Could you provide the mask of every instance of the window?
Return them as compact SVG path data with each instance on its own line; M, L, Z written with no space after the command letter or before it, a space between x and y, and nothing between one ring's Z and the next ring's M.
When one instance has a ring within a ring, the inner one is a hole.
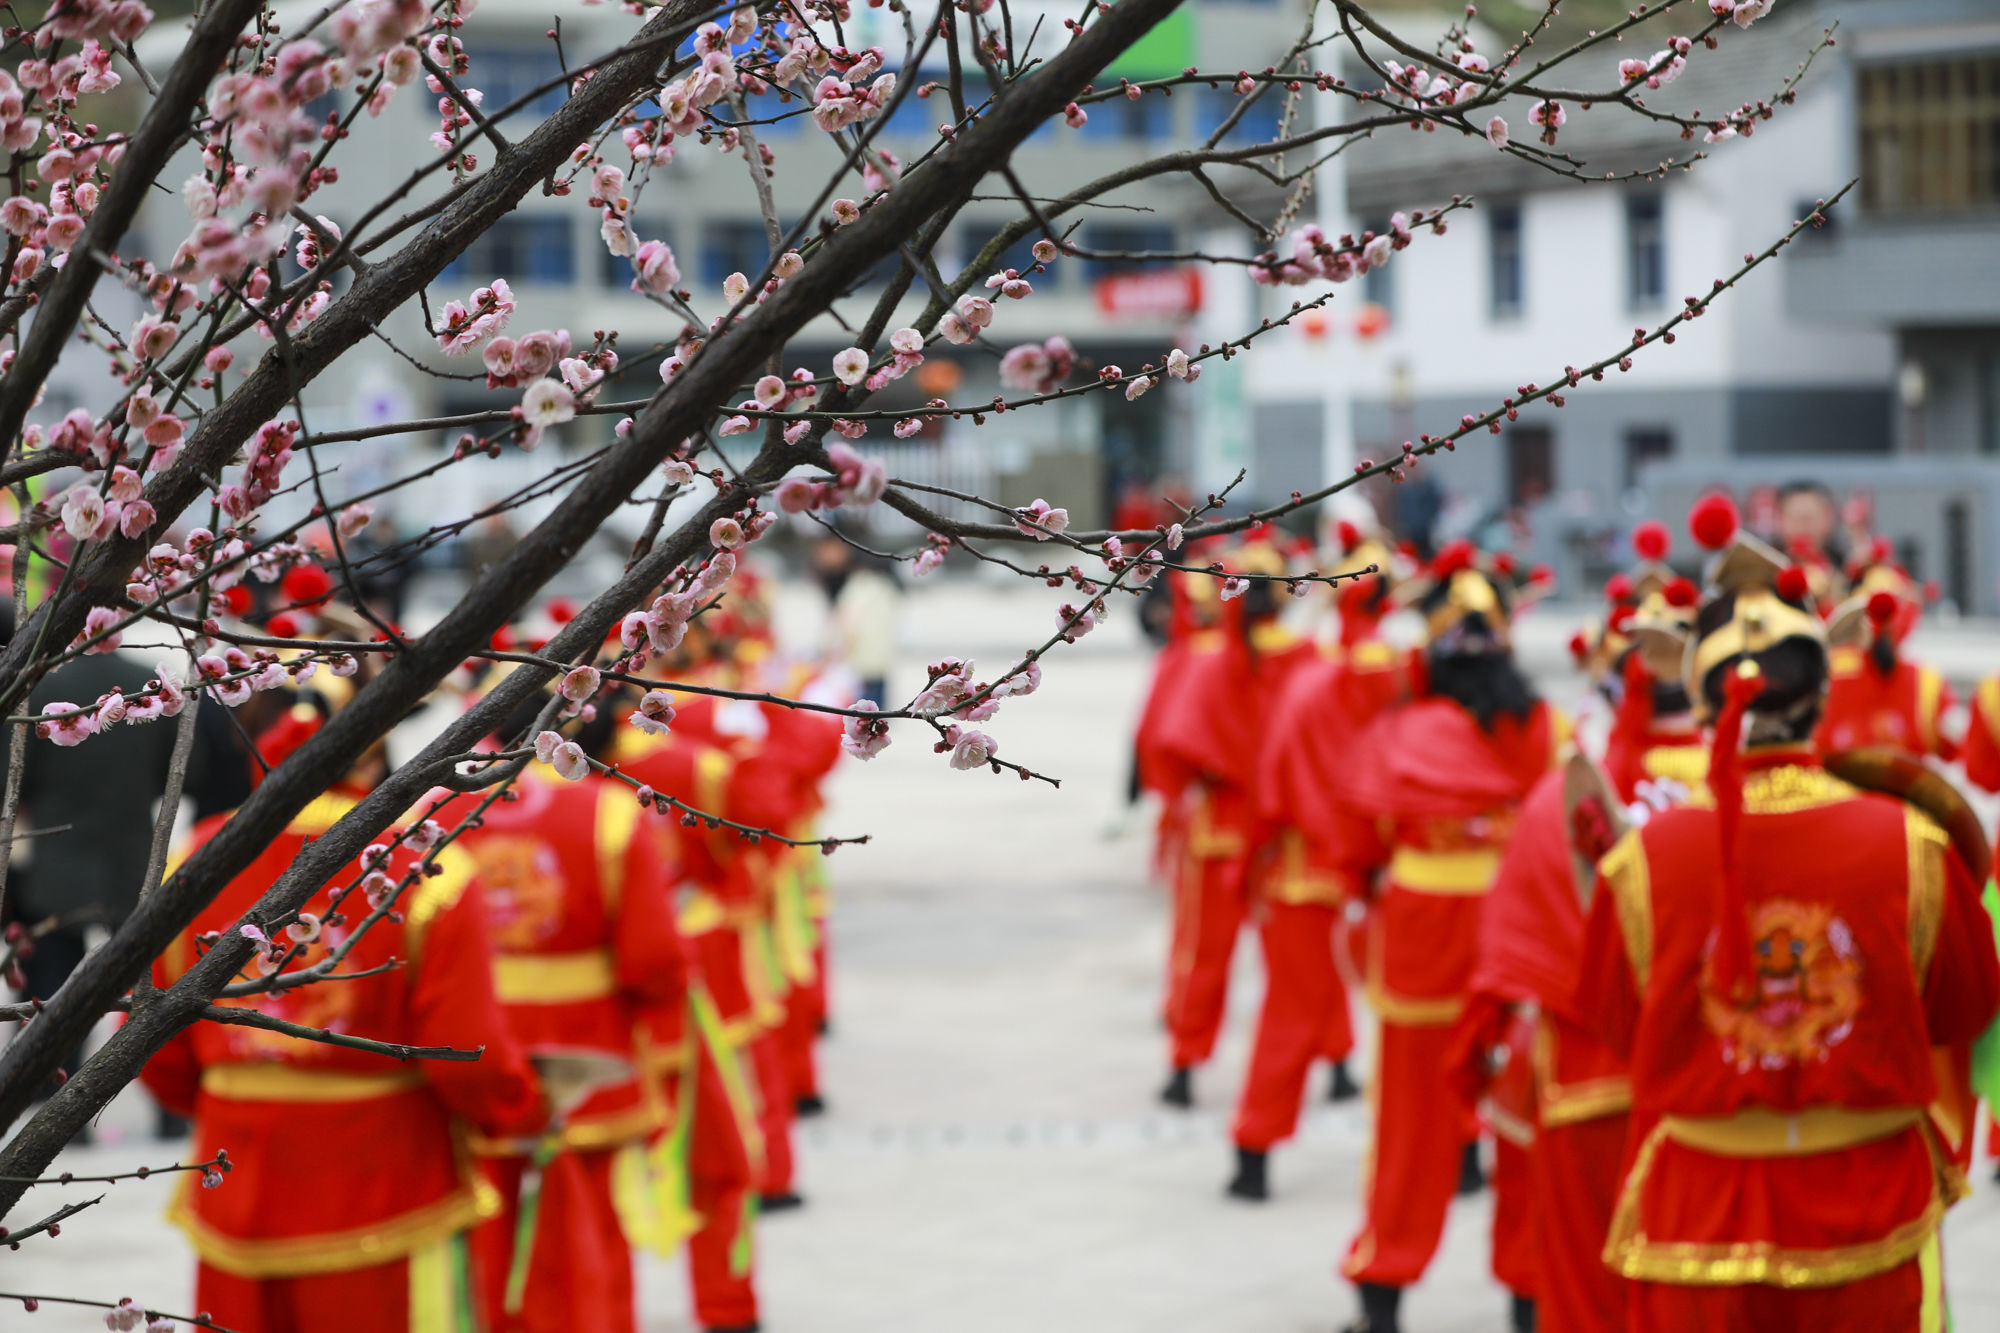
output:
M1284 100L1283 90L1275 88L1267 91L1245 110L1224 141L1233 144L1273 141L1278 135ZM1198 93L1197 126L1199 137L1205 141L1245 99L1226 89L1203 89Z
M2000 207L2000 54L1863 67L1858 73L1860 150L1863 206L1871 212L1960 211Z
M1507 203L1494 207L1488 216L1491 314L1496 318L1514 318L1522 313L1524 302L1522 215L1519 204Z
M1089 104L1086 109L1088 117L1080 133L1084 139L1096 141L1153 141L1171 137L1173 129L1173 105L1165 96L1156 92L1132 100L1122 96Z
M763 221L754 219L739 220L710 221L703 224L700 260L700 277L705 286L719 289L731 273L740 272L753 279L771 259Z
M1514 506L1531 505L1553 494L1555 483L1555 470L1552 433L1546 426L1516 425L1506 430L1506 467L1509 505Z
M600 282L605 286L621 290L628 289L634 277L631 257L613 254L602 242L601 237L593 231L590 242L598 257ZM677 260L683 267L684 275L680 285L685 286L691 279L685 272L685 260L667 225L658 218L633 218L627 220L636 238L635 244L655 239L665 241L673 248Z
M1084 249L1099 252L1144 253L1170 252L1176 248L1174 228L1168 223L1094 223L1083 228L1081 244ZM1087 261L1087 272L1094 278L1116 273L1172 266L1176 261L1169 259L1105 259Z
M1622 485L1625 490L1634 490L1640 485L1642 470L1650 462L1671 458L1674 453L1675 438L1672 429L1665 427L1634 427L1625 431Z
M1393 315L1395 289L1393 264L1383 264L1372 267L1363 278L1363 294L1366 301L1379 307L1386 313ZM1379 235L1387 234L1390 230L1390 221L1386 218L1373 218L1364 223L1365 229Z
M1663 197L1658 191L1629 194L1625 201L1626 247L1626 284L1628 305L1635 309L1651 307L1665 298L1665 239Z
M950 94L948 73L940 71L915 76L915 81L888 118L879 135L883 137L929 141L937 138L940 126L953 124L956 118ZM985 79L967 75L961 81L968 115L977 111L990 95ZM919 98L917 94L929 84L935 84L927 98Z
M468 45L469 71L457 79L461 87L473 86L483 92L482 112L497 113L532 91L562 77L563 69L552 42L543 44L485 47ZM539 93L522 109L544 117L559 108L566 98L566 89L560 83Z
M961 265L970 265L988 243L1010 222L1006 219L971 221L960 230L957 241ZM981 274L981 283L990 273L1012 268L1019 272L1026 272L1036 263L1032 251L1035 241L1040 239L1039 229L1032 226L1024 236L1000 255L987 274ZM1048 274L1039 275L1033 280L1038 284L1059 280L1065 262L1058 259Z
M575 280L575 251L570 215L541 215L517 213L501 217L444 270L444 279L484 283L498 277L513 282L568 284Z

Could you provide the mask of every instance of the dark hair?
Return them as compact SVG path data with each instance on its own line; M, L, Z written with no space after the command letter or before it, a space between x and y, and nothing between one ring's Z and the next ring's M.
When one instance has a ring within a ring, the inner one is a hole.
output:
M1780 503L1795 496L1806 494L1815 495L1831 504L1835 501L1833 491L1825 483L1810 479L1796 479L1779 486L1776 497Z
M1483 731L1491 732L1499 718L1506 716L1524 724L1528 721L1538 700L1536 692L1508 654L1440 654L1432 650L1427 662L1430 688L1434 694L1451 699L1472 714Z

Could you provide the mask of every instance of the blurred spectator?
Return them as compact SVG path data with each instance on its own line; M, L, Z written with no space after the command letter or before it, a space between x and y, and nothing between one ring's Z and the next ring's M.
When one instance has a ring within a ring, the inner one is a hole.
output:
M1780 549L1796 558L1813 558L1835 567L1844 565L1846 556L1838 529L1838 510L1832 491L1822 483L1810 480L1797 480L1780 487L1777 499L1777 536Z
M861 682L861 697L887 707L887 679L894 657L900 588L890 576L862 562L849 544L835 536L826 536L814 545L809 556L810 572L829 600L831 616L827 646L827 657L848 667Z
M6 897L6 916L36 932L32 948L20 958L25 998L47 1000L85 957L91 930L115 931L137 903L146 872L159 804L164 795L177 726L170 720L145 725L117 724L73 748L32 737L27 741L17 828L26 835L12 861ZM200 816L233 808L250 794L249 747L238 735L228 710L212 703L199 711L184 789ZM40 713L57 700L87 707L114 688L130 694L143 690L155 673L128 656L117 652L82 656L51 673L31 694L29 712ZM159 1126L163 1137L181 1132L176 1118L163 1115ZM83 1052L77 1051L63 1061L64 1075L75 1071ZM7 748L0 745L0 773L4 773Z
M476 578L487 569L499 563L517 544L518 538L504 513L494 513L479 522L464 540L463 548L468 574Z
M1412 544L1421 560L1428 562L1436 552L1436 527L1445 506L1445 495L1427 468L1420 468L1409 478L1391 491L1391 525L1396 537Z

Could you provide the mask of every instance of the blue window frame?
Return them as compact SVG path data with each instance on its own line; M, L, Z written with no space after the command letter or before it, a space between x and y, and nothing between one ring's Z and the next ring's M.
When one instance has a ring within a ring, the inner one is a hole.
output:
M552 42L529 44L484 46L467 43L470 70L459 82L480 89L484 95L481 111L496 113L527 93L563 76L563 69ZM559 84L539 93L523 110L544 117L562 106L567 90Z
M974 220L963 225L958 234L958 246L963 264L970 264L985 246L1012 219L997 218ZM980 278L981 282L992 273L1009 268L1025 273L1035 262L1032 251L1035 241L1041 239L1038 230L1032 228L1027 235L1003 252L998 261ZM1060 275L1061 269L1058 264L1051 272Z
M1518 203L1504 203L1492 207L1488 214L1489 265L1491 315L1495 318L1514 318L1522 314L1525 303L1524 251L1522 211Z
M1379 306L1393 317L1395 310L1395 267L1392 263L1372 267L1363 278L1363 295L1368 302ZM1365 222L1365 228L1378 235L1387 234L1391 228L1388 218L1374 218Z
M575 282L576 259L571 215L512 214L501 217L444 270L444 279L484 283L499 277L514 282L566 285Z
M1155 141L1171 138L1173 130L1173 103L1156 91L1134 101L1122 96L1092 103L1086 108L1088 117L1080 132L1086 140Z
M1176 237L1172 224L1157 222L1091 223L1083 228L1081 244L1084 249L1100 252L1170 252L1176 248ZM1089 277L1096 278L1119 272L1131 272L1172 266L1176 261L1168 259L1112 259L1086 261Z
M703 224L701 235L700 273L704 286L719 289L731 273L740 272L753 279L771 259L763 222L757 219L708 220Z
M1663 195L1656 191L1627 194L1625 201L1627 268L1626 277L1628 305L1634 309L1644 309L1658 304L1665 299L1666 259Z
M1273 141L1278 135L1285 94L1281 88L1271 88L1256 99L1232 128L1224 141L1234 144ZM1197 133L1203 141L1217 130L1244 100L1228 89L1203 89L1197 97Z

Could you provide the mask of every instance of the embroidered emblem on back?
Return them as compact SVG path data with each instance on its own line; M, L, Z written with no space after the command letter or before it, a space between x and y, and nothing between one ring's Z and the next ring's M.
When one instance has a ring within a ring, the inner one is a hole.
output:
M1824 1060L1851 1032L1862 1001L1862 962L1849 925L1828 906L1771 898L1753 905L1750 914L1755 991L1737 1000L1722 993L1714 974L1713 948L1705 960L1700 984L1703 1020L1720 1041L1724 1059L1739 1071L1779 1069Z

